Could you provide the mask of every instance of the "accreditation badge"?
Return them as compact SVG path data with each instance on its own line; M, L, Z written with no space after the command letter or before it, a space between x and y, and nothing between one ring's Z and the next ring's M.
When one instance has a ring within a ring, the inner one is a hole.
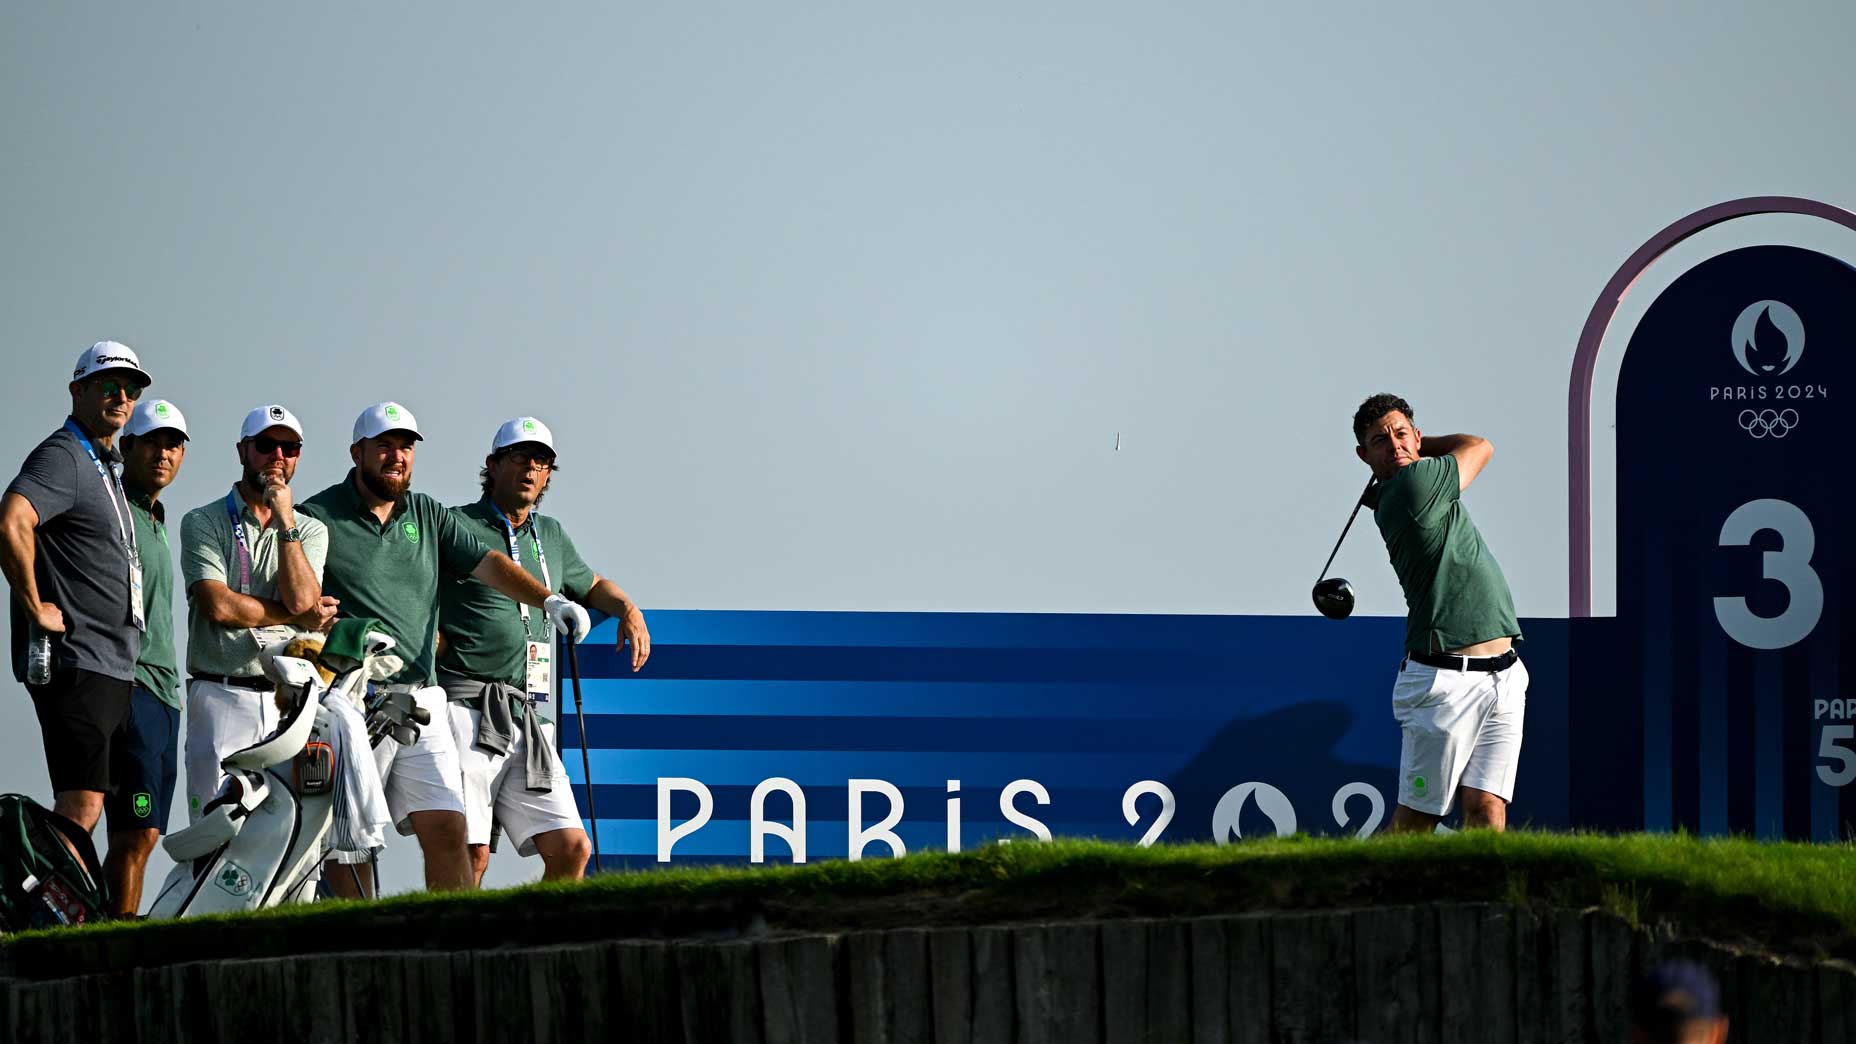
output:
M143 572L139 556L133 549L129 556L129 595L131 620L137 630L146 631L146 624L144 610L144 595Z
M540 704L550 701L552 689L551 656L550 642L530 640L526 642L526 693L532 703Z

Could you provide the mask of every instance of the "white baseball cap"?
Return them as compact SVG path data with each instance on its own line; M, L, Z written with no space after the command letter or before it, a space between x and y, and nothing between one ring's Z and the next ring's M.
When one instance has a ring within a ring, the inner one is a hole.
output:
M129 420L122 430L125 435L141 436L157 430L168 429L176 430L185 438L189 438L185 417L176 405L164 399L143 400L136 405Z
M422 440L415 417L409 409L395 402L387 401L370 406L361 413L354 424L351 443L379 436L390 431L405 431L417 440Z
M152 382L152 377L140 367L139 360L135 352L127 346L119 342L105 340L94 343L79 356L71 380L81 380L108 370L127 370L140 377L144 386Z
M527 442L537 443L551 450L555 449L552 433L548 426L537 418L524 416L511 419L500 426L495 435L492 445L493 453L515 444Z
M256 408L248 412L242 423L240 433L240 442L249 439L274 426L283 426L294 432L300 441L304 436L304 431L297 418L285 407L274 403Z

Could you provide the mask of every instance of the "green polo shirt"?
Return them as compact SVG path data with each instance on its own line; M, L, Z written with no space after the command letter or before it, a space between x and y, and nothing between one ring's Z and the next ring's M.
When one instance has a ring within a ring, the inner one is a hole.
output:
M531 608L525 629L518 603L469 575L448 579L440 583L440 627L447 636L448 649L438 662L440 672L485 681L496 681L518 686L526 684L526 641L552 639L552 627L544 612ZM521 567L552 591L583 602L596 577L556 518L533 512L515 532ZM475 503L451 508L458 525L491 547L507 552L510 542L501 515L487 496ZM548 576L544 581L541 563L545 554Z
M468 576L491 548L459 524L449 510L429 495L409 491L384 524L362 503L352 468L345 479L304 501L298 509L328 526L328 549L322 584L323 593L339 599L341 617L377 617L394 637L405 667L388 682L429 686L435 683L434 662L438 594L442 576Z
M172 605L173 565L163 506L138 492L131 492L129 497L143 569L143 609L146 625L132 679L171 707L180 709L178 659L175 652Z
M1458 466L1454 456L1423 457L1372 488L1365 499L1386 544L1391 562L1405 594L1408 608L1406 647L1407 652L1440 652L1502 637L1522 637L1505 577L1461 501Z

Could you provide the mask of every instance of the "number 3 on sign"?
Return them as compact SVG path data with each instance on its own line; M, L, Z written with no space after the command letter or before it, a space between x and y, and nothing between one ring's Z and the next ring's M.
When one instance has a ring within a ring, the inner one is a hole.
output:
M1814 527L1802 510L1785 500L1761 499L1745 503L1730 514L1721 528L1719 546L1747 546L1755 534L1769 530L1779 535L1782 543L1780 550L1763 552L1762 577L1784 585L1790 597L1786 609L1775 617L1762 617L1752 612L1744 597L1714 597L1715 614L1725 632L1738 643L1756 649L1774 650L1788 647L1809 635L1818 623L1823 607L1822 582L1809 563L1815 549Z

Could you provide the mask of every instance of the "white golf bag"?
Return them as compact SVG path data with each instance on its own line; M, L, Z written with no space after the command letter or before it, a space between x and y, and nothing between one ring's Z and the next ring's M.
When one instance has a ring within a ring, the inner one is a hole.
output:
M292 708L270 737L222 758L225 775L218 792L195 823L166 837L163 848L176 863L147 914L152 920L248 910L313 900L324 860L332 853L329 838L338 782L344 771L333 752L340 749L342 758L372 758L371 749L389 734L404 744L416 741L419 726L430 724L428 714L414 706L408 694L369 690L369 674L385 674L400 667L391 636L369 630L363 642L363 659L335 676L327 686L310 660L284 654L287 643L272 644L259 659ZM368 749L336 741L337 713L322 701L338 693L364 715Z

